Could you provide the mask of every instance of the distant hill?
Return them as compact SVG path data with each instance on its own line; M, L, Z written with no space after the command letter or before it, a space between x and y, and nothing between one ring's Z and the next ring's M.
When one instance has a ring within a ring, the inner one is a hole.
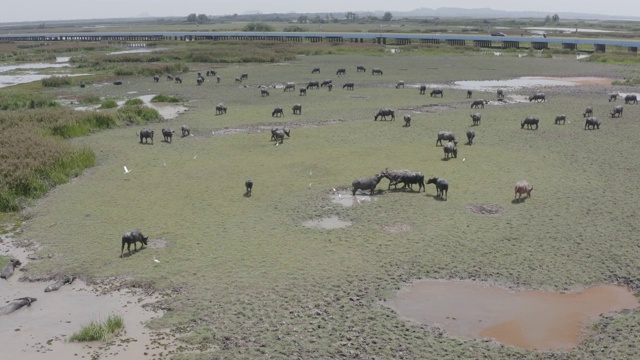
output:
M562 19L578 19L613 20L620 20L624 19L635 20L640 20L640 17L634 16L619 16L571 12L557 12L531 11L515 11L497 10L489 8L479 8L473 9L444 7L435 9L427 8L421 8L409 11L401 12L392 12L394 18L409 17L454 17L459 18L463 17L472 18L543 18L549 15L557 14ZM375 14L385 14L381 11Z

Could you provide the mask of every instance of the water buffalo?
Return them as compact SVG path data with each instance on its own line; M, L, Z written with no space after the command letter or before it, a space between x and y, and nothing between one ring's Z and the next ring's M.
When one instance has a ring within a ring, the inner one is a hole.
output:
M284 112L282 108L280 107L276 107L272 112L272 117L284 117Z
M220 83L221 78L219 77L221 76L216 76L216 82L219 83Z
M0 273L0 278L8 280L13 274L14 273L14 269L21 265L21 262L17 259L12 259L9 264L8 264L4 267Z
M489 103L486 101L481 99L479 100L474 100L471 105L471 108L484 108L484 105Z
M316 73L320 73L320 68L313 68L312 70L312 74Z
M174 78L174 82L176 83L180 83L181 85L182 81L181 77L177 76Z
M476 126L480 125L481 119L481 114L477 113L473 113L475 114L471 114L470 116L472 119L473 125Z
M383 71L379 68L372 68L372 70L371 74L374 75L383 75Z
M44 292L50 292L59 290L63 285L67 284L71 284L75 279L75 277L71 276L67 276L65 275L59 280L53 284L48 285L45 289Z
M345 89L349 90L354 90L354 83L352 82L348 82L343 85L343 89L347 88Z
M156 83L158 83L160 79L160 76L158 75L154 75L153 77L153 81Z
M13 300L16 302L11 303L8 305L1 307L0 308L0 315L7 315L14 312L19 309L25 306L29 306L38 299L30 297L23 297L25 298L20 298Z
M336 75L338 76L342 75L346 75L346 69L342 68L341 68L337 70Z
M288 137L290 137L290 129L285 127L283 128L273 127L271 130L272 138L271 136L271 141L277 140L276 139L276 133L279 131L277 130L282 130L282 133Z
M320 87L320 82L318 81L311 81L307 84L306 89L313 88L319 89Z
M421 95L425 95L427 87L425 86L427 85L421 85L419 88L419 92Z
M302 105L298 103L299 104L294 104L292 107L293 114L301 114L302 106Z
M261 88L260 91L261 91L261 95L262 97L267 96L271 95L270 94L268 90L263 88Z
M241 80L247 80L248 78L248 73L244 72L246 73L242 73L240 77Z
M583 112L583 117L592 116L593 116L593 108L590 106L586 108L584 114Z
M405 114L403 118L404 118L405 123L404 127L410 127L411 125L411 116L409 114Z
M405 86L405 82L402 80L401 80L396 84L396 88L400 88L400 87L404 88Z
M81 88L85 88L86 86L87 85L83 82L81 82L80 85Z
M515 192L514 199L515 201L516 197L520 200L522 195L525 194L529 199L531 196L531 192L534 188L525 180L521 180L516 183L515 188Z
M363 66L357 66L357 72L366 72L366 68Z
M613 101L614 103L617 99L618 95L618 93L610 93L608 96L608 101L611 102Z
M154 131L149 129L144 129L144 128L139 132L140 141L141 145L143 142L143 138L145 144L148 143L149 138L151 140L151 144L153 144L153 141Z
M497 92L497 98L499 99L503 99L504 97L504 93L502 89L498 89Z
M163 138L164 136L164 141L170 143L172 142L172 137L175 132L176 131L171 131L173 130L163 128L162 130Z
M546 98L544 93L536 93L536 94L529 96L529 101L544 102L546 102Z
M467 130L466 134L468 141L467 145L472 145L473 141L474 137L475 139L475 134L474 130L470 129L468 130Z
M467 98L471 98L473 93L472 90L467 90Z
M181 127L182 137L185 137L190 135L190 128L186 125L182 125Z
M333 83L332 85L331 83L327 85L328 89L328 91L331 91L333 87Z
M124 83L120 80L117 80L112 83L115 85L121 85Z
M126 244L129 255L131 254L130 245L133 244L134 246L134 252L138 251L137 250L137 242L141 242L141 250L146 244L147 246L148 237L143 236L143 234L138 230L133 230L125 233L122 237L121 258Z
M174 79L175 78L171 75L167 75L167 81L173 81Z
M391 116L391 121L395 120L395 111L391 109L387 108L383 109L380 109L374 117L374 121L377 121L378 117L382 117L382 119L386 121L387 120L386 118L387 116Z
M299 95L302 96L306 96L307 92L306 93L306 88L300 88L299 91Z
M439 95L441 97L443 97L444 92L443 89L433 89L430 93L430 97L433 97Z
M442 140L457 142L455 135L453 132L445 131L439 131L437 135L436 145L437 147L439 143L442 147Z
M283 91L294 91L295 89L295 83L291 82L289 82L285 84Z
M622 117L623 113L623 107L622 105L618 105L613 108L610 113L611 118L618 117Z
M445 159L449 160L452 155L455 158L457 158L457 150L456 143L451 141L449 141L443 148Z
M370 195L373 195L376 187L380 181L384 177L385 176L381 174L377 174L370 178L361 179L357 179L352 182L352 188L353 186L352 195L355 197L357 190L370 190Z
M213 69L209 70L206 71L206 76L216 76L217 74L217 72Z
M200 76L197 79L197 85L201 85L205 80L204 77Z
M601 122L596 118L594 117L590 117L586 119L584 129L599 129L599 127L601 124Z
M559 125L562 120L562 123L565 124L566 120L566 116L563 114L561 115L556 116L555 120L555 124L558 125Z
M446 200L448 192L448 189L449 185L447 180L443 178L434 177L430 177L426 182L426 184L435 184L437 191L437 192L436 196L442 198Z
M399 183L403 183L402 189L405 189L407 187L412 190L412 185L418 184L420 190L425 190L424 177L422 173L418 172L414 172L406 169L389 171L386 168L381 174L389 180L389 184L388 189L393 185L396 190Z
M625 104L629 104L632 103L636 104L638 103L637 96L634 94L629 94L624 97Z
M235 77L234 80L235 83L241 83L242 81L243 80L239 77Z
M248 197L251 196L252 192L253 182L251 179L247 179L245 182L246 193L244 194Z
M282 145L284 138L284 136L290 137L290 132L288 128L277 128L276 130L272 132L272 136L275 140L277 145L278 143Z
M216 115L220 115L224 113L225 115L227 112L227 107L222 103L218 103L215 108L216 112Z
M332 80L324 80L323 82L322 80L321 87L327 86L331 84L332 84Z
M521 123L521 129L524 129L525 126L527 126L527 129L533 129L533 126L535 126L535 130L538 130L539 118L530 117L526 117Z

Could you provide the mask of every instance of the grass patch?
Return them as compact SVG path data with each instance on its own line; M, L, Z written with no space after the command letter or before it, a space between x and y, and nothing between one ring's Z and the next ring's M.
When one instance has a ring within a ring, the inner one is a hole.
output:
M45 87L58 87L67 86L71 85L72 82L70 77L66 76L51 76L53 77L46 78L41 80L42 86Z
M41 94L21 92L0 92L0 110L16 110L59 107L60 105L53 97ZM0 118L0 124L2 121Z
M623 80L614 80L611 85L615 85L634 86L639 86L640 84L640 77L635 76L633 77L629 77Z
M100 108L103 109L109 109L116 108L118 105L115 99L105 99L101 104Z
M176 96L172 96L163 94L161 94L154 96L151 100L151 102L156 103L166 102L167 103L174 103L183 102L180 98Z
M138 98L132 98L134 99L129 99L125 102L125 106L139 105L143 105L144 103L144 101Z
M78 101L81 104L95 104L100 103L101 99L100 96L99 96L95 94L90 94L88 95L84 95L79 98Z
M110 315L103 322L93 321L88 324L83 326L79 331L72 334L69 339L70 342L109 341L117 332L124 328L124 321L122 316L118 315Z

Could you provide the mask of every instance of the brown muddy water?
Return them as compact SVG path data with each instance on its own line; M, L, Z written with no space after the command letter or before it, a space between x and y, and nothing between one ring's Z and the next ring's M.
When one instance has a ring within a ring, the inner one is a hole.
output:
M549 291L535 290L514 291L494 285L472 281L419 280L402 288L395 298L387 301L382 304L395 310L402 319L439 327L451 335L477 339L493 339L503 344L526 349L564 351L568 351L577 346L582 336L587 333L589 324L597 320L599 315L639 307L640 303L634 294L625 287L610 285L603 285L586 289L579 292L562 293Z

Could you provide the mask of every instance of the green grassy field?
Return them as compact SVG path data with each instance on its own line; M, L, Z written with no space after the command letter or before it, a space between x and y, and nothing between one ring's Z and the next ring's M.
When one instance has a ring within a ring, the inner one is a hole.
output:
M447 336L434 329L402 321L378 301L390 298L402 284L420 278L488 280L512 287L569 290L604 283L628 282L638 292L638 162L639 106L626 104L623 119L608 119L607 87L581 87L574 89L524 89L514 92L524 96L539 90L546 91L549 102L495 105L471 111L465 91L446 89L443 99L418 94L417 84L446 84L456 80L506 79L521 76L604 76L620 79L633 71L631 67L578 62L570 58L495 57L485 54L462 56L420 56L405 53L373 56L345 55L304 56L292 62L261 65L192 64L181 85L163 79L155 85L150 77L124 77L124 86L98 85L45 90L50 94L78 97L95 94L120 100L147 94L178 95L191 110L174 120L146 125L156 131L155 145L139 145L136 133L141 127L118 128L71 140L75 145L89 145L96 153L98 164L72 183L59 186L26 213L31 217L22 236L42 244L41 252L56 254L50 259L29 263L27 274L35 279L63 273L91 280L126 279L129 285L176 290L176 296L161 301L168 313L151 323L152 328L185 326L192 331L182 339L190 344L206 346L208 352L177 355L176 359L247 358L286 358L537 359L631 359L640 356L636 345L640 322L638 310L609 317L597 323L597 335L585 339L579 348L569 353L539 353ZM448 201L435 200L435 186L429 185L426 192L386 191L388 181L383 179L373 202L346 208L329 200L333 188L348 189L355 178L368 177L384 169L409 169L450 179ZM473 147L460 144L458 160L442 161L442 148L435 146L436 132L450 129L462 139L475 111L483 115ZM269 97L261 97L257 86L292 81L299 84L333 78L335 90L308 90L307 97L273 88ZM149 248L119 259L121 235L137 227L154 242L165 241L166 248ZM333 215L354 224L344 229L321 230L302 227L305 220ZM291 126L292 134L279 146L274 146L268 131L257 132L257 125L269 127L276 122ZM514 182L525 178L534 186L532 199L512 204ZM160 128L179 130L182 123L191 126L193 136L162 143ZM604 122L600 130L585 131L581 112L589 105ZM218 68L223 81L196 85L195 72ZM490 216L471 213L469 205L494 204L506 210L502 215ZM380 107L396 108L397 121L373 121L373 116ZM520 121L529 115L542 118L539 131L520 130ZM355 72L356 65L383 68L383 77ZM244 197L244 179L254 179L253 197ZM568 116L568 125L554 125L552 119L561 112ZM222 101L229 109L226 115L215 116L214 106ZM269 116L276 105L286 108L284 119ZM412 126L404 129L401 115L412 113ZM474 92L474 98L495 99L495 93ZM302 115L292 116L291 105L302 103ZM244 71L250 78L239 85L232 81ZM345 81L355 81L355 91L342 90ZM338 67L348 68L346 78L334 76ZM384 231L394 225L409 230L402 232ZM406 89L394 89L397 80L405 80ZM248 128L252 131L236 133L224 129ZM321 67L321 75L310 74L313 67ZM124 175L124 164L133 171Z

